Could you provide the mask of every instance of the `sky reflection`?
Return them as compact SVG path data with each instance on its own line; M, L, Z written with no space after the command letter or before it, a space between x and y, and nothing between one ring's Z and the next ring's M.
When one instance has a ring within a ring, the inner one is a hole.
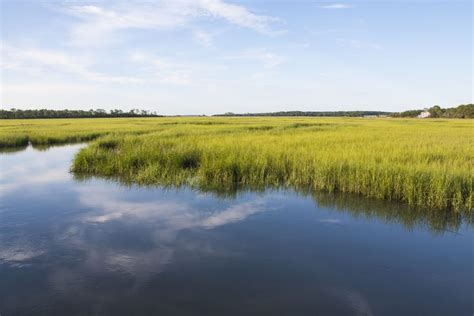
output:
M337 315L462 314L471 309L472 227L459 221L447 222L440 217L423 217L423 213L409 212L401 205L317 194L307 194L281 191L239 192L230 199L218 198L211 192L198 192L187 188L171 189L152 187L123 186L112 181L93 179L77 182L68 171L72 156L81 146L54 147L41 152L30 149L0 156L0 313L45 315L124 314L178 314L193 315L200 307L205 315L236 314L328 314Z

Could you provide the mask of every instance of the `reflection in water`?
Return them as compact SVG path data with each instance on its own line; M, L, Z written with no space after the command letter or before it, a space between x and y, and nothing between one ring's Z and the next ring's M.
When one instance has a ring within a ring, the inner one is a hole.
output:
M474 212L453 212L449 210L444 211L410 207L400 202L393 202L367 198L351 194L344 194L316 192L302 188L295 192L294 189L283 190L289 194L298 194L302 196L311 196L317 206L328 208L343 212L348 212L357 217L362 216L368 218L375 217L384 221L401 224L406 228L410 230L418 226L427 228L432 232L437 234L445 232L456 232L463 223L473 226L474 222ZM215 198L234 200L248 192L263 193L272 187L250 186L242 187L235 184L231 186L220 186L216 187L202 186L192 189L202 193L211 193ZM62 165L54 169L50 169L35 176L36 168L30 168L26 171L24 182L50 182L55 178L71 178L64 171L66 166ZM12 152L23 151L27 148L44 151L57 147L49 145L37 145L33 147L3 148L4 152ZM128 188L154 188L157 186L139 185L129 182L125 179L108 179ZM79 184L95 178L88 175L74 174L74 178ZM164 184L160 189L174 190L182 188L191 189L181 185ZM12 174L17 174L18 170L11 170L7 172L2 172L1 177L7 177ZM80 148L84 145L75 145L73 146L59 146L64 147ZM106 219L109 216L119 216L119 213L104 215ZM21 181L16 183L12 187L22 185ZM72 152L76 152L75 148L67 158L72 158ZM0 194L8 190L0 190ZM278 186L272 189L278 191ZM125 207L121 204L120 208Z
M0 154L6 154L15 153L23 151L28 148L28 145L23 145L25 146L6 147L0 147Z
M438 210L417 209L409 207L401 203L381 201L381 200L370 199L349 195L342 195L330 194L322 192L312 192L307 194L313 198L316 205L320 207L330 208L341 212L345 212L355 217L374 218L374 217L387 223L402 224L407 230L412 230L416 228L424 228L435 234L441 234L445 232L454 233L458 231L463 223L472 226L473 222L472 218L463 213L458 213L447 210L445 212Z
M184 230L197 229L195 228L209 229L243 220L250 215L270 209L263 199L258 198L230 205L217 209L197 209L193 203L189 203L186 199L182 200L160 198L142 202L129 200L129 196L123 197L123 192L105 188L100 184L79 188L77 191L80 204L90 210L81 215L72 227L67 230L72 233L62 239L78 246L86 246L82 250L88 253L88 257L94 258L95 267L105 268L111 271L120 271L135 276L141 276L158 273L173 258L173 248L179 233ZM115 226L121 226L126 222L126 226L133 227L142 233L147 230L149 246L142 249L111 249L108 243L106 249L101 249L102 244L97 246L77 240L77 237L84 236L84 231L91 224L108 224Z
M410 210L402 205L349 196L274 190L243 190L168 188L128 186L93 178L77 181L67 172L72 156L81 146L55 147L42 153L29 148L22 152L0 156L0 314L69 315L166 314L192 315L295 314L354 315L448 315L471 313L472 221L450 213Z
M316 206L333 209L332 210L349 213L354 217L376 218L387 223L402 224L406 229L411 230L418 227L427 229L435 234L441 234L445 232L456 233L463 223L472 226L474 223L474 213L470 212L454 212L448 209L444 210L411 207L401 202L372 199L352 194L342 194L308 190L303 188L296 191L293 189L266 188L257 186L253 187L241 187L236 185L231 187L216 187L202 186L189 188L199 192L211 194L218 199L236 200L247 193L264 193L270 190L275 191L280 191L305 197L309 196L312 198ZM113 178L109 181L115 181L126 187L132 188L133 187L152 188L157 186L151 185L141 185L133 184L123 179ZM80 183L96 177L86 175L74 174L74 179ZM186 186L181 185L177 186L168 184L160 186L163 189L167 189L171 190L175 189L186 188Z

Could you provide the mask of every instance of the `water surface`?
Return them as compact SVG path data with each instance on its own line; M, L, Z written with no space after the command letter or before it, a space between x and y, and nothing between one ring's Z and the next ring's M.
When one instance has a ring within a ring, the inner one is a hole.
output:
M99 179L77 181L68 171L73 156L80 144L40 151L29 148L23 151L0 154L0 312L2 316L17 315L378 315L473 315L473 228L460 218L449 214L410 210L401 205L346 196L310 195L280 190L257 192L242 192L226 197L185 188L177 189L129 186Z

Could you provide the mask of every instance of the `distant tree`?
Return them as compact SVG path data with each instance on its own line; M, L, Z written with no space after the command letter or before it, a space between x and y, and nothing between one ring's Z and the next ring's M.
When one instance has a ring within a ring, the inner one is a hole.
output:
M428 110L430 113L430 117L435 118L443 117L443 109L441 109L441 107L437 105L436 105L432 107Z
M24 119L47 118L83 118L106 117L143 117L158 116L155 111L153 114L144 110L135 110L128 112L124 112L121 110L112 110L109 112L103 109L91 110L70 110L66 109L62 110L50 110L46 109L28 110L22 110L13 108L9 110L0 110L0 119Z
M433 106L427 110L430 112L430 118L474 118L474 104L467 104L463 105L459 105L458 107L448 108L444 109L437 105ZM394 117L417 117L423 110L408 110L410 111L399 112L392 115Z
M282 111L278 112L256 113L237 114L230 112L223 114L219 114L214 116L302 116L325 117L358 117L366 115L391 115L391 112L371 111L336 111L318 112L306 111L308 112L298 111Z

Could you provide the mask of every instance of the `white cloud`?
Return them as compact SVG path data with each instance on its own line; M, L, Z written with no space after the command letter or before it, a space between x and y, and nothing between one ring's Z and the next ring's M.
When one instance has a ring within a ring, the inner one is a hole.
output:
M229 22L240 26L249 28L262 33L273 33L269 25L273 22L278 21L278 19L262 15L258 15L251 12L242 6L226 3L220 0L199 0L199 7L203 9L207 12L216 17L223 18Z
M2 62L1 69L16 70L22 75L43 76L47 73L49 78L60 77L67 75L72 75L90 82L111 83L117 83L121 84L130 83L162 83L174 85L189 85L193 84L192 76L199 71L201 80L205 71L210 69L217 70L219 66L194 63L180 62L173 59L153 56L147 53L135 52L129 55L128 62L134 63L133 75L122 75L110 74L93 70L92 69L97 67L97 63L91 60L86 60L75 57L60 51L39 49L35 48L19 48L3 44L1 48ZM25 84L17 85L9 84L8 89L26 88ZM48 88L48 85L40 84L29 84L30 87L44 87ZM65 85L61 83L50 85L52 88Z
M112 32L124 29L132 28L143 29L162 29L173 28L184 25L187 22L188 16L193 14L186 10L180 11L173 6L167 6L162 3L155 6L137 6L121 5L115 8L105 8L97 6L74 6L67 8L66 12L70 13L82 19L82 22L74 27L72 31L73 39L73 43L79 45L101 44L105 41L110 41Z
M126 29L152 29L156 30L171 29L187 26L195 19L210 17L224 20L232 24L251 29L263 34L275 34L270 25L279 19L253 13L243 6L227 3L221 0L163 0L152 4L135 3L131 4L124 2L112 7L94 5L68 6L65 11L80 18L81 22L72 29L73 44L83 45L100 44L106 41L110 41L113 32Z
M192 85L192 76L200 67L199 65L187 63L182 63L169 58L156 57L146 53L138 52L130 54L130 60L135 63L141 66L141 69L145 74L149 81L177 85Z
M49 77L56 72L76 75L82 78L90 81L122 83L136 83L141 82L141 79L131 76L122 76L110 75L91 70L92 65L88 62L74 58L67 54L56 50L48 50L33 48L18 48L2 43L1 48L2 63L1 65L2 69L16 69L28 74L43 73L49 73Z
M353 7L352 5L340 3L336 3L334 4L323 5L319 7L321 8L326 9L348 9Z
M157 56L141 51L136 51L129 55L129 60L135 63L137 68L138 68L143 72L143 76L150 82L187 86L204 86L210 82L208 82L209 76L214 76L220 71L227 69L226 65L220 65L214 61L212 63L206 62L193 62L177 60L173 58Z

